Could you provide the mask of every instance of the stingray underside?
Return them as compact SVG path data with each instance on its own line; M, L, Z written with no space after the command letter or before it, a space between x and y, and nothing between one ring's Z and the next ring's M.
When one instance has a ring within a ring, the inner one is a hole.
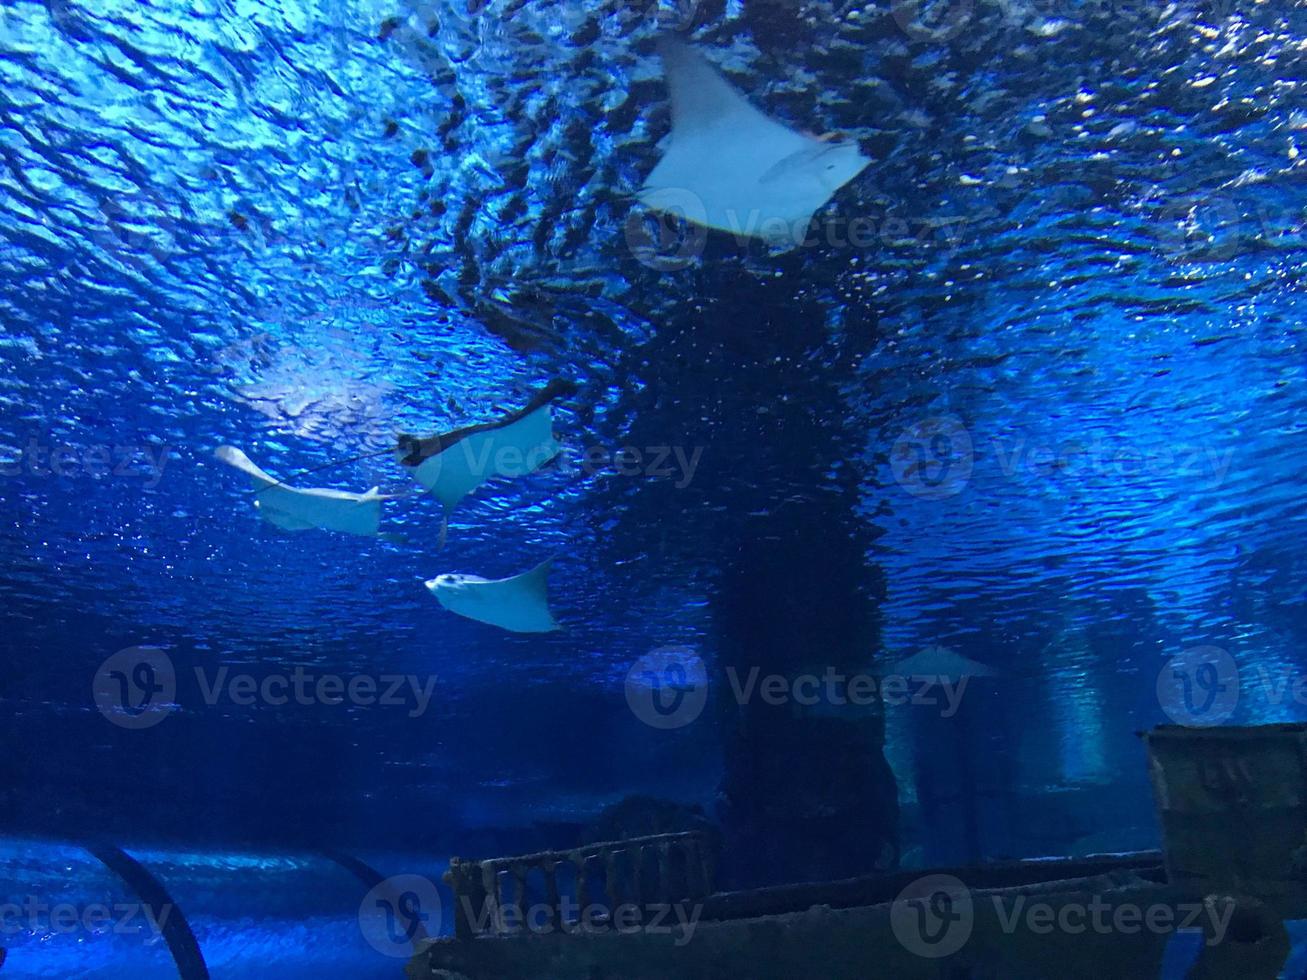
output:
M665 152L636 197L647 207L741 237L758 237L777 244L801 242L815 212L827 202L843 180L850 179L865 163L851 167L846 158L837 160L835 154L858 156L855 146L824 142L791 129L760 112L698 53L682 43L668 41L660 46L672 103L673 128Z
M255 506L264 519L278 528L289 531L302 531L316 528L363 536L376 535L379 529L382 503L387 497L380 496L375 488L364 494L324 489L298 489L285 485L268 474L251 461L245 453L235 447L223 446L216 451L216 458L248 475L254 490Z
M508 421L471 427L409 445L415 448L404 461L416 481L440 500L447 511L486 482L496 477L511 478L529 475L554 459L562 448L553 437L552 405L547 401L529 410L513 414Z

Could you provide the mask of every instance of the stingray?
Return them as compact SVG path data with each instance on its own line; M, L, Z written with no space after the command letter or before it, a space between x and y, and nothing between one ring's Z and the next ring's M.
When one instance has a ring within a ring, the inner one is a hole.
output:
M363 494L324 489L296 489L278 481L253 463L241 450L224 445L216 451L217 458L249 476L255 489L255 506L264 519L283 530L296 531L318 528L357 535L371 536L378 535L382 502L395 499L395 495L382 495L376 487Z
M992 668L941 646L930 646L895 664L892 670L895 675L906 677L938 677L949 678L974 677L996 677L998 672Z
M397 449L399 462L410 470L414 479L441 502L444 511L440 540L444 544L449 513L462 499L492 478L526 476L552 461L562 451L552 432L552 402L575 393L577 387L569 381L555 380L533 395L525 407L496 421L474 425L424 438L406 434L399 434Z
M444 574L424 583L445 609L458 615L514 632L549 632L560 628L548 608L547 578L554 559L550 559L528 572L507 579L489 580L477 576L462 574Z
M676 214L697 224L743 236L761 237L773 244L801 244L813 214L872 161L862 156L856 143L820 139L791 129L757 110L700 55L684 43L664 39L659 46L672 102L672 130L663 155L636 197L652 210Z

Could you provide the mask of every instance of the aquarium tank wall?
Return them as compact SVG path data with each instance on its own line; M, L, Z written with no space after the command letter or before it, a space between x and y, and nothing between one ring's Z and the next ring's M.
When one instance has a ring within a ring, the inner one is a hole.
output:
M540 0L3 0L0 10L0 726L0 977L398 977L431 940L455 938L462 899L499 886L445 875L453 860L553 854L570 879L493 868L519 892L486 912L543 902L553 930L616 880L620 851L576 849L645 838L664 864L619 872L635 882L681 878L685 893L792 896L783 888L1069 859L1149 862L1169 845L1142 731L1307 722L1307 331L1307 4L1284 2ZM956 952L956 976L1005 975L972 949ZM686 839L710 864L668 864ZM1184 944L1168 947L1170 976L1189 970Z

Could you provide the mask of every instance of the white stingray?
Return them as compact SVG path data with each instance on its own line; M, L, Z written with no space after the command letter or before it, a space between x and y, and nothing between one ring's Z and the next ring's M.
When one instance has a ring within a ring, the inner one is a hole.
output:
M638 199L650 209L675 214L697 224L743 236L761 237L775 244L801 244L814 213L870 163L853 143L825 141L792 130L758 111L699 54L681 42L663 41L660 46L672 103L672 130L665 153L639 192Z
M562 449L553 432L552 401L575 392L575 386L569 382L555 380L534 395L524 408L498 421L470 426L423 439L401 434L397 451L401 464L408 468L414 479L441 502L447 520L449 512L465 497L492 478L526 476L552 461ZM442 525L440 542L443 547L446 528Z
M376 487L363 494L324 489L297 489L283 484L258 467L241 450L224 445L216 451L217 458L248 475L255 489L255 505L262 517L270 523L284 530L297 531L317 528L358 535L378 535L382 502L395 498L391 495L381 495Z
M547 578L553 562L552 558L528 572L507 579L489 580L477 576L462 574L444 574L424 583L446 610L468 618L514 632L549 632L560 628L548 608Z

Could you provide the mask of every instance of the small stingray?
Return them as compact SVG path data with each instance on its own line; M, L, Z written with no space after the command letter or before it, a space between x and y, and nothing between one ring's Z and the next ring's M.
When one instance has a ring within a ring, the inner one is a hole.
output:
M907 677L941 677L945 678L978 677L994 677L998 675L994 669L941 646L930 646L899 662L891 669L895 675Z
M447 610L464 617L514 632L550 632L560 628L548 608L547 578L554 559L550 559L530 571L514 577L498 580L488 580L477 576L461 574L442 574L424 584Z
M297 531L319 528L357 535L372 536L378 535L382 502L396 497L380 494L376 487L363 494L324 489L298 489L287 486L269 475L250 460L241 450L224 445L216 451L217 458L250 476L256 492L255 505L263 519L284 530Z
M575 393L577 387L569 381L555 380L534 395L524 408L497 421L470 426L425 438L404 434L399 435L397 449L400 463L410 469L413 478L439 500L445 509L439 545L444 543L449 512L466 496L492 478L524 476L534 472L554 459L561 449L552 432L552 401Z
M774 244L801 244L813 214L872 161L862 156L856 143L826 141L791 130L758 111L699 54L681 42L666 40L659 42L672 102L672 129L665 153L636 197L652 210L677 214L699 225L739 235L761 237Z

